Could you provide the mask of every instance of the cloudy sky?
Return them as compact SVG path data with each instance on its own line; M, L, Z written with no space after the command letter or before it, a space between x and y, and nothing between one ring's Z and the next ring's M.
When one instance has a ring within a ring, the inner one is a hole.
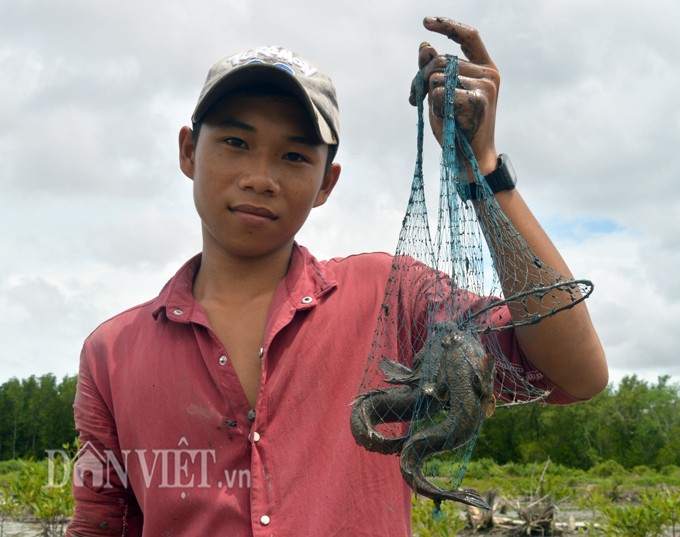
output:
M313 0L163 0L100 2L89 0L0 0L0 304L6 313L0 320L0 381L51 372L59 376L76 373L82 340L102 321L125 308L153 297L183 261L200 249L199 224L192 205L191 184L177 168L176 133L188 120L208 68L221 57L259 45L281 43L321 65L334 78L340 98L342 129L339 161L344 165L341 182L328 204L315 212L298 239L321 258L371 250L394 251L409 192L415 154L415 111L407 101L419 43L426 39L442 51L460 53L453 43L440 36L429 36L420 23L425 15L447 15L479 28L503 78L498 114L497 147L511 156L520 178L519 188L565 256L576 276L593 280L597 288L588 303L608 354L613 382L630 373L651 381L666 373L680 383L680 119L677 97L680 93L680 4L674 0L533 0L381 1L351 0L326 3ZM430 176L436 183L436 153L429 150Z

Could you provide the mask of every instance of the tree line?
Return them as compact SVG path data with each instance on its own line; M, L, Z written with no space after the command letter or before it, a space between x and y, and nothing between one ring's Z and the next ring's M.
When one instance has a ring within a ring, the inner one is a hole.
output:
M72 443L77 435L74 428L73 407L77 380L77 376L65 376L59 383L53 374L48 374L38 377L34 376L21 380L12 378L0 386L0 460L23 458L44 459L47 449L59 449L66 443Z
M649 383L634 375L625 377L617 386L611 386L587 403L564 406L545 405L536 403L497 409L493 417L485 423L473 453L474 459L489 458L500 464L543 461L550 457L553 462L574 468L588 469L604 461L613 460L627 468L643 465L658 468L670 465L680 466L680 386L669 383L670 376L659 377L657 383ZM78 433L74 430L73 407L77 376L66 376L59 383L53 374L33 376L23 380L13 378L0 386L0 460L23 458L43 459L48 449L59 449L64 443L72 443Z
M514 462L538 462L549 458L554 462L569 467L587 470L600 463L611 460L627 468L646 466L659 469L672 465L680 466L680 386L669 383L670 376L661 376L656 383L649 383L634 375L624 377L617 387L611 385L588 402L564 406L532 404L496 409L495 415L484 424L473 453L473 458L491 458L499 464Z

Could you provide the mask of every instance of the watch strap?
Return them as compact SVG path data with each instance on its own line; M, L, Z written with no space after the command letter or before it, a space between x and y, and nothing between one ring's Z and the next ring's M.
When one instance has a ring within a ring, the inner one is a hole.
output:
M508 156L504 154L500 154L498 158L496 169L483 177L493 194L506 190L511 190L515 188L516 182L516 176L513 168ZM457 189L460 197L463 201L478 200L482 198L483 190L477 183L459 184Z

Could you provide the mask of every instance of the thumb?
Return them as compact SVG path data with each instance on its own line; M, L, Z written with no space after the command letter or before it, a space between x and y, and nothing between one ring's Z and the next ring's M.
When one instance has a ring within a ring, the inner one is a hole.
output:
M421 71L426 67L428 63L436 57L438 53L428 42L424 41L419 45L418 60L418 66ZM412 83L409 98L410 104L414 106L417 104L418 88L418 76L416 76ZM425 84L423 96L427 93L427 80L423 83Z

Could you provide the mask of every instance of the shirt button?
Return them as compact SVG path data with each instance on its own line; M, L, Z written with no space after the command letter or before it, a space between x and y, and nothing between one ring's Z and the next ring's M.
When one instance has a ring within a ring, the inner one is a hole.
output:
M267 515L263 515L260 517L260 521L261 525L265 526L269 525L270 521L270 517Z
M309 296L306 296L302 298L301 301L303 304L310 304L313 300L313 298Z
M226 365L228 359L227 358L225 355L221 355L223 356L220 356L218 361L220 365L224 366L225 365Z
M251 438L252 438L253 442L258 443L261 437L260 434L256 431L252 433L248 436Z
M173 312L173 314L177 316L181 316L184 313L183 310L179 309L174 309Z
M261 347L260 347L258 355L260 359L263 357L264 353L264 349Z

